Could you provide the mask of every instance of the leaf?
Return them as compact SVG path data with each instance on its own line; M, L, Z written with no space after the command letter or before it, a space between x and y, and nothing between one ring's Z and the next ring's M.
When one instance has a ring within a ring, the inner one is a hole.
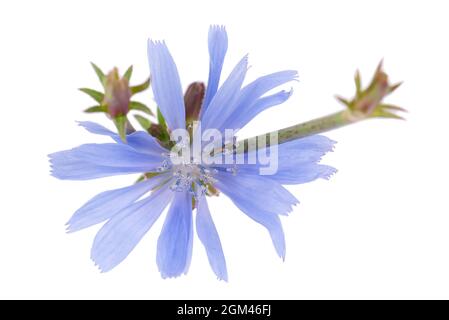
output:
M151 125L151 121L144 117L139 115L134 115L135 118L139 123L144 130L148 130L149 129Z
M157 117L158 123L161 127L162 128L166 130L167 128L166 122L165 119L160 111L159 107L157 110Z
M134 86L130 87L131 92L133 95L137 93L141 92L147 89L150 85L150 78L148 78L145 82L139 85Z
M407 112L407 110L401 107L395 105L387 104L383 104L379 106L379 107L383 109L387 109L396 111Z
M95 90L87 88L80 88L79 90L85 93L91 97L96 101L101 104L104 98L104 94Z
M167 125L165 119L160 111L159 107L157 110L157 117L158 123L161 129L160 140L165 142L170 140L170 134L169 136Z
M360 96L362 88L361 90L362 83L361 85L361 78L359 70L357 70L355 75L355 79L353 80L355 80L356 90L356 95L357 97Z
M97 105L95 106L93 106L88 108L84 110L84 112L89 113L106 112L107 112L107 110L105 106Z
M118 116L113 119L115 125L116 125L118 132L119 135L122 140L122 141L126 142L126 129L127 117L124 115L120 115L122 116Z
M145 104L135 101L131 101L129 107L132 110L136 110L141 111L147 114L154 116L154 114Z
M124 75L123 78L125 78L128 82L129 84L133 71L133 66L131 65L127 70Z
M403 120L406 120L402 117L397 115L386 110L381 109L377 109L372 113L371 117L388 118Z
M346 99L340 96L336 95L335 98L341 103L350 108L351 106L350 107L350 102Z
M393 85L392 84L389 88L389 94L394 92L396 90L401 86L403 82L398 82L400 83L397 83Z
M92 61L91 64L100 81L104 88L105 82L105 75L101 69L95 64Z

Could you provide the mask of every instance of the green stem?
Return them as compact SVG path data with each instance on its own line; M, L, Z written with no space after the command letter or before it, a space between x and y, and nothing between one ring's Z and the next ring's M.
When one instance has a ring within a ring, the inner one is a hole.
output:
M257 141L265 141L267 144L263 146L269 146L270 140L270 135L278 135L278 144L279 144L313 135L335 129L351 124L366 118L365 116L359 116L347 109L346 110L312 120L292 126L243 140L238 142L238 145L243 145L243 148L237 148L237 152L239 153L257 150Z

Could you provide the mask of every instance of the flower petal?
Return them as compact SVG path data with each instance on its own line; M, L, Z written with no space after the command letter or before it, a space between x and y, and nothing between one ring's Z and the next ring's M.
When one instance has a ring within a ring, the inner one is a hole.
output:
M269 108L283 103L290 98L294 90L287 91L283 90L272 95L267 96L257 99L251 107L247 108L238 108L239 113L238 116L232 117L224 126L224 128L229 128L238 129L242 128L261 112Z
M290 193L279 184L272 180L261 176L238 174L237 176L227 173L218 173L216 185L219 190L228 196L239 209L252 219L265 227L270 234L272 241L277 253L281 258L285 259L285 240L280 219L278 214L285 214L291 211L291 206L299 202Z
M51 154L49 156L52 160L53 165L57 159L68 158L100 165L105 166L129 168L136 167L146 167L150 170L164 159L162 155L151 155L138 152L126 145L122 144L122 145L114 143L107 143L103 144L85 144L70 150L62 151Z
M220 171L214 176L217 179L216 186L225 193L227 192L233 195L234 199L240 199L245 202L250 203L252 207L264 212L268 212L275 215L286 215L292 211L292 207L300 202L286 189L280 184L278 182L268 178L270 176L262 176L255 174L244 173L239 171L236 175L226 172Z
M146 132L142 131L137 131L127 136L127 140L126 144L134 149L139 152L159 156L165 154L167 154L168 150L164 148L158 143L156 139ZM116 139L120 139L119 137Z
M117 134L103 126L94 122L88 121L77 121L78 125L82 127L88 131L89 132L94 134L110 136L111 137L118 136L118 134Z
M67 224L67 232L74 232L102 222L112 217L119 212L129 206L167 178L162 175L160 175L133 185L118 189L103 192L97 195L76 211Z
M218 279L228 281L226 263L221 244L219 236L209 211L206 198L201 196L197 201L196 227L198 236L205 247L209 262Z
M310 182L319 178L327 179L336 172L335 168L326 165L318 164L321 159L327 152L332 151L336 142L322 135L316 135L294 140L281 144L278 148L278 159L279 166L276 174L268 177L282 184L300 184Z
M204 113L201 119L202 123L202 129L205 130L211 128L218 128L223 121L222 117L226 117L233 108L232 106L236 101L244 79L248 68L248 57L244 56L236 66L212 99L207 109Z
M207 85L206 92L201 112L202 114L206 110L215 94L216 94L219 83L224 60L227 51L228 45L228 39L226 31L224 26L211 26L209 30L208 40L209 42L208 44L210 60L209 69L209 75Z
M103 166L73 159L65 159L61 161L59 160L55 163L51 165L51 175L59 179L64 180L87 180L119 175L132 174L145 172L147 168L141 167L123 168L111 167Z
M282 184L300 184L310 182L319 178L328 179L337 170L327 165L317 164L325 154L333 149L335 142L325 136L319 135L315 135L283 143L277 146L278 157L273 157L272 161L278 161L277 171L272 175L263 176ZM272 151L266 151L266 149L261 149L258 151L253 151L245 155L245 159L244 164L237 164L237 172L245 174L259 175L261 167L267 167L267 165L262 165L259 161L257 153L268 154ZM217 168L232 168L234 165L216 165ZM257 163L253 164L248 164L248 158L257 159Z
M98 266L102 272L106 272L112 269L125 259L151 227L171 200L173 192L166 186L154 191L149 197L148 197L133 204L114 216L100 229L95 238L91 252L91 258Z
M160 166L165 158L160 154L145 154L136 151L128 145L120 144L85 144L73 149L57 152L49 155L52 171L52 175L60 179L82 180L91 179L108 176L153 171Z
M220 117L222 123L216 128L220 130L229 129L239 129L241 128L236 126L240 121L241 114L250 113L258 99L269 91L281 85L294 80L297 78L297 72L292 70L287 70L274 73L261 77L244 87L241 91L235 104L231 105L227 107L226 113ZM258 113L253 113L254 117Z
M185 109L183 99L183 94L177 67L165 43L163 42L148 40L148 55L152 81L152 88L155 99L170 129L185 128Z
M162 230L157 243L157 263L160 271L163 278L172 277L177 277L183 273L187 273L190 263L192 248L193 231L192 220L192 196L187 192L175 192L174 199L168 213Z
M158 154L165 153L168 151L160 145L155 138L146 132L142 131L137 131L127 135L127 141L123 143L123 141L118 134L96 123L88 121L82 121L78 124L91 133L96 134L110 136L113 140L119 144L123 144L128 145L134 149L139 152L151 154Z

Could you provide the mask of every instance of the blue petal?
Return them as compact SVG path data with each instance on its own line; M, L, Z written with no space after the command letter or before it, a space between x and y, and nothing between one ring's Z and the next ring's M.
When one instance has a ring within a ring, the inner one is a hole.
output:
M336 172L335 168L326 165L318 164L321 159L327 152L332 151L336 142L322 135L316 135L294 140L279 145L278 151L279 161L279 165L277 173L269 177L282 184L300 184L310 182L319 178L327 179Z
M138 152L129 146L112 143L107 143L105 144L85 144L70 150L61 151L49 155L51 163L54 165L61 162L65 159L71 159L105 166L118 167L122 167L126 168L131 167L144 167L153 168L155 164L159 163L165 158L161 155L151 155Z
M335 142L325 136L317 135L307 137L286 142L278 145L278 157L273 159L278 162L277 172L273 175L265 175L264 177L268 178L282 184L300 184L310 182L319 178L328 179L337 170L327 165L317 164L325 154L333 149ZM255 159L257 155L253 155L258 151L254 151L245 155L245 164L238 164L237 169L238 173L260 175L260 167L267 167L259 162L255 164L248 164L248 157ZM227 168L232 167L232 165L217 165L216 168ZM262 148L259 152L266 153L271 153Z
M157 141L157 140L146 132L142 131L137 131L127 136L127 144L137 151L143 153L154 155L159 155L167 154L168 150L162 147Z
M248 68L248 58L246 55L235 67L229 76L212 99L207 109L204 113L201 119L202 123L202 129L205 130L211 128L218 128L223 121L223 117L227 118L228 113L233 109L233 105L236 101Z
M223 127L228 128L238 129L242 128L261 112L269 108L283 103L291 97L293 90L287 91L283 90L277 93L257 99L251 107L239 109L238 108L239 112L238 116L232 117Z
M127 145L121 144L85 144L73 149L57 152L49 155L52 171L52 175L60 179L64 179L83 180L115 175L146 172L155 170L161 164L164 158L161 154L146 154L138 152Z
M214 176L217 180L217 187L221 190L222 187L235 195L234 198L238 198L250 203L255 208L261 211L268 212L275 215L286 215L292 211L292 207L298 203L298 200L286 189L278 182L268 178L270 176L261 176L257 174L252 174L244 173L239 171L236 175L226 172L220 171ZM222 191L226 193L223 189Z
M240 93L237 102L227 108L225 115L221 115L222 123L217 128L221 130L228 129L241 129L237 125L241 122L240 118L242 114L244 115L253 111L253 117L259 113L253 110L258 99L269 91L281 85L294 80L297 78L297 72L292 70L278 72L261 77L257 79L243 88Z
M51 165L51 175L59 179L64 180L87 180L118 175L132 174L145 172L146 168L142 167L124 168L110 167L93 164L88 162L80 161L72 159L67 159L63 161L65 163L59 163Z
M133 149L127 146L113 143L108 143L104 144L85 144L73 149L67 151L71 156L79 160L98 164L107 166L118 167L143 167L147 166L152 169L155 165L160 163L163 158L162 155L150 155L137 152Z
M167 178L163 176L157 176L150 179L146 180L127 187L103 192L95 196L79 209L74 214L67 223L67 231L71 233L102 222L112 217L119 212L133 203Z
M151 227L171 200L173 193L166 185L153 193L148 197L133 204L114 216L100 229L95 238L91 252L91 258L98 266L102 272L106 272L112 269L125 259Z
M110 136L113 140L119 144L123 144L128 145L134 149L139 152L151 154L160 154L165 153L168 151L160 145L155 138L146 132L142 131L137 131L127 135L127 140L125 144L122 140L118 134L96 123L87 121L77 122L88 131L95 134Z
M318 164L310 164L308 165L302 165L301 167L289 166L285 165L280 167L277 174L268 177L282 184L291 184L289 185L297 184L301 184L310 182L320 178L328 180L335 172L336 174L336 169L330 166Z
M197 233L199 238L205 247L209 262L218 279L227 281L227 271L225 259L222 248L219 236L209 211L206 198L204 197L199 197L197 206L196 225Z
M152 81L152 88L155 99L170 129L185 128L185 110L182 90L178 71L174 61L165 43L156 41L156 42L149 40L148 43L148 55Z
M110 136L111 137L119 136L117 134L103 126L94 122L88 121L78 121L78 124L84 128L89 132L94 134Z
M211 26L209 30L208 41L209 53L210 59L209 70L209 74L205 96L201 111L202 114L206 110L215 94L216 94L219 83L224 60L227 51L228 45L228 39L226 31L224 26Z
M291 211L292 206L299 202L285 189L281 185L270 179L255 175L248 175L240 174L234 175L220 172L216 175L217 179L216 185L220 191L227 195L239 209L252 219L262 225L268 230L277 253L281 258L285 259L285 239L280 220L278 214L286 214Z
M175 192L175 197L169 210L157 244L157 263L160 271L163 278L180 276L183 273L187 273L190 263L192 248L193 231L192 230L192 196L187 192Z

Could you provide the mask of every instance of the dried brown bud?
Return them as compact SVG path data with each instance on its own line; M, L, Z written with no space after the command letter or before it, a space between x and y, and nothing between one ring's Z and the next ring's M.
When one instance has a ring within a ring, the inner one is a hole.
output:
M153 137L160 138L161 132L162 134L162 129L159 124L156 124L152 123L148 129L148 131Z
M194 121L198 119L200 112L205 93L205 87L204 83L200 82L195 82L190 84L185 93L184 98L185 107L186 113L186 118L188 122Z

